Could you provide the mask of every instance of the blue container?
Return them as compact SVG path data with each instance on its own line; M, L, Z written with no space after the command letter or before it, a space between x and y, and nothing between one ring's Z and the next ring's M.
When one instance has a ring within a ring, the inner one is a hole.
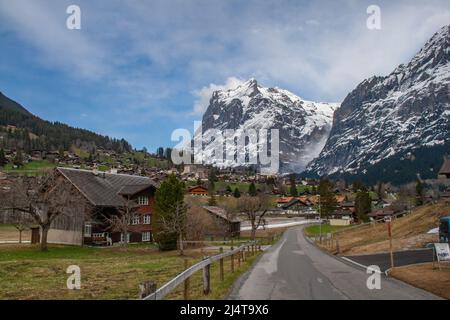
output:
M450 245L450 217L443 217L445 218L441 218L440 223L439 234L440 242L443 243L449 243Z

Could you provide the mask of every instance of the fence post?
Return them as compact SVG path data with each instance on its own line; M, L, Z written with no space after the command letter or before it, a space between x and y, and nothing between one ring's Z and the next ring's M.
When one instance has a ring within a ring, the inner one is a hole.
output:
M184 282L184 300L189 300L189 292L190 280L188 277ZM189 264L188 259L184 259L184 267L186 271L189 267Z
M210 265L208 265L204 267L203 272L203 291L204 295L208 295L210 292ZM208 259L207 255L203 260Z
M239 250L237 257L238 257L237 262L238 260L238 269L240 269L241 265L241 251Z
M220 272L220 279L222 283L224 280L224 260L222 257L219 262L220 268L219 266ZM223 252L223 248L221 246L220 250L220 254L224 253Z
M242 255L242 261L245 262L246 261L245 248L246 247L244 247L241 253Z
M231 257L231 271L233 274L235 270L234 269L234 254L232 254ZM232 245L231 250L234 250L234 248Z
M143 299L155 292L157 288L157 284L156 283L152 281L147 281L149 282L146 282L139 284L139 298L142 299Z

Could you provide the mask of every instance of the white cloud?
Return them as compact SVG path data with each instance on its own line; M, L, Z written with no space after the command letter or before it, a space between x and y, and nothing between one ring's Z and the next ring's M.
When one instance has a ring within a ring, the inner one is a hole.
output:
M68 16L66 12L67 6L62 2L32 1L18 0L12 1L4 0L0 0L0 17L3 21L5 28L15 31L20 37L38 49L36 55L32 56L48 67L61 69L71 74L77 78L98 78L106 74L109 68L105 60L107 54L103 47L88 37L92 34L83 30L69 30L66 26L66 19Z
M235 77L229 77L224 84L219 84L219 85L212 83L207 86L193 92L196 98L194 105L194 111L193 109L194 114L200 115L204 113L209 105L209 103L213 93L216 91L222 90L224 91L235 88L240 85L244 83L244 80L239 79Z
M66 8L70 1L48 1L0 0L0 26L13 31L37 49L33 53L45 66L64 71L77 78L99 80L99 86L116 89L110 99L116 101L118 96L130 107L155 109L182 92L187 102L183 104L184 112L190 112L195 99L193 114L197 115L205 110L213 91L236 85L239 78L246 79L253 76L267 85L283 87L307 99L338 102L361 81L375 74L382 75L388 73L400 63L407 62L412 56L437 29L450 21L450 8L448 0L435 0L411 2L404 0L380 3L382 14L382 31L371 31L366 28L366 9L370 1L316 1L306 4L290 1L270 1L248 0L234 3L218 0L205 1L163 0L145 1L133 0L126 1L109 0L107 8L92 1L79 0L83 19L81 31L70 31L65 28ZM208 84L214 81L220 83L222 79L227 79L224 85Z

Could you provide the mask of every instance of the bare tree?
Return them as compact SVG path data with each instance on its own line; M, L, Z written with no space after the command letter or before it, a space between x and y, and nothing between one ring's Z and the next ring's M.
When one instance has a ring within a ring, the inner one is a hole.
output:
M214 221L210 215L204 210L198 206L193 206L188 209L186 219L186 225L185 230L186 228L185 236L187 240L192 241L202 241L205 237L208 230L214 225Z
M178 241L179 245L180 255L184 255L183 237L186 231L187 223L187 218L188 206L182 202L178 202L173 205L172 214L167 217L164 216L160 217L160 225L162 228L161 232L172 233L178 234Z
M11 224L18 230L19 234L19 242L21 245L22 241L22 235L24 231L29 230L33 222L33 220L31 216L26 213L21 212L17 212L13 209L11 220Z
M122 244L126 247L128 243L128 235L133 218L136 217L136 210L138 206L137 202L127 197L123 206L118 208L117 213L110 216L103 215L104 220L106 221L110 228L114 232L119 232L123 235L123 239Z
M84 209L83 200L70 184L54 170L37 177L25 177L18 179L6 196L5 203L6 210L15 210L24 213L29 214L40 227L41 231L41 251L48 251L47 237L52 223L59 215L70 215Z
M251 225L251 237L254 241L258 228L265 225L265 216L267 212L271 205L270 198L264 194L260 194L254 197L248 196L241 197L238 201L237 205L237 209L246 216Z

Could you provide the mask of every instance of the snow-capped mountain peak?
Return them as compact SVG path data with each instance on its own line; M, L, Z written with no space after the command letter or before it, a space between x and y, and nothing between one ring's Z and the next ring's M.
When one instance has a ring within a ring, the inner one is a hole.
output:
M203 131L210 129L224 130L229 129L240 130L253 129L278 129L280 133L280 156L281 168L283 172L301 171L321 150L328 136L331 126L334 111L338 108L340 104L330 103L320 103L305 100L286 90L278 88L268 88L260 85L256 79L251 79L232 89L217 91L213 93L209 106L203 117Z
M376 164L389 175L393 176L381 163L395 156L401 159L413 159L414 150L426 147L443 146L450 141L450 26L445 26L431 38L409 63L399 65L390 75L383 77L373 77L362 82L347 96L334 116L333 125L329 138L319 157L310 164L308 170L320 175L340 172L345 173L360 174ZM404 165L420 168L420 164L409 163ZM413 179L418 170L407 179ZM380 172L379 179L383 178Z

